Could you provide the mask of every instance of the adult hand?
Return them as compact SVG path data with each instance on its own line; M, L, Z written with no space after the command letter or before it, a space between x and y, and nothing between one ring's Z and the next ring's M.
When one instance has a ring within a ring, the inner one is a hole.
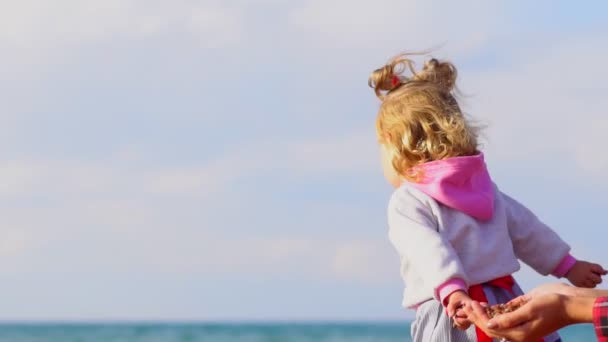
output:
M513 342L535 341L569 324L588 322L592 321L592 310L594 298L588 297L571 297L561 294L551 293L534 297L524 296L514 299L511 303L522 305L518 310L489 319L482 306L478 303L474 302L464 308L465 313L470 321L483 330L490 336L497 338L504 338Z
M580 291L579 292L579 288L562 283L548 283L539 286L535 288L526 294L526 297L531 298L543 295L550 294L562 294L568 296L573 296L586 295Z
M595 289L583 288L573 286L563 283L548 283L539 286L535 288L526 294L526 297L529 298L537 297L543 295L555 293L573 297L604 297L608 296L608 290Z

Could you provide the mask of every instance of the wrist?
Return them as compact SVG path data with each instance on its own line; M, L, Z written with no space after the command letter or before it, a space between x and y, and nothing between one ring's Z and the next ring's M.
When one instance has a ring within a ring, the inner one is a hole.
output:
M553 271L552 274L556 277L558 278L567 277L570 271L574 266L577 262L577 259L572 256L571 254L567 254L560 262Z
M574 267L572 267L564 276L564 278L568 279L571 283L573 281L572 276L573 278L574 272L571 272L576 268Z
M572 287L573 295L573 296L580 297L591 297L595 298L596 297L608 296L608 290L584 288L574 286Z
M592 289L592 295L589 296L591 297L608 297L608 290L598 289Z
M456 290L446 299L447 305L448 305L455 302L457 303L469 299L468 293L466 291L462 290Z
M564 296L563 299L565 319L568 325L572 324L585 323L589 323L593 322L593 306L595 301L594 297L583 297Z
M442 304L445 306L448 304L450 299L455 292L460 291L466 293L466 284L463 279L457 278L453 278L438 287L436 291L436 295Z

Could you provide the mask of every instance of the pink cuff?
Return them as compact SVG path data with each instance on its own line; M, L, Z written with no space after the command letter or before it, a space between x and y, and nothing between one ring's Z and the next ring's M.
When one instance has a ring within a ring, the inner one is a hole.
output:
M555 277L560 278L564 277L577 261L571 254L567 254L553 271L552 273Z
M446 305L445 300L454 292L460 290L467 291L466 283L462 279L458 278L454 278L447 281L438 287L436 291L436 295L444 306Z

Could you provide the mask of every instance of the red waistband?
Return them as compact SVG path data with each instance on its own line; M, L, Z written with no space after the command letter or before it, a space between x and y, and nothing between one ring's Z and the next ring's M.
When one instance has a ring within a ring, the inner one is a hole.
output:
M510 275L508 275L503 277L497 278L482 284L475 285L469 286L469 296L473 299L480 302L487 302L487 299L483 290L483 285L489 285L497 287L504 289L508 291L514 295L513 288L515 284L515 279Z

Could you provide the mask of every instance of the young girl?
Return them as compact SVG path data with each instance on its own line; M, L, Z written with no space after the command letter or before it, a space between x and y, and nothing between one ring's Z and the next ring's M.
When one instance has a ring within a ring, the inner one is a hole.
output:
M400 257L402 277L406 285L403 297L403 306L417 310L411 331L414 342L444 341L493 341L488 336L471 325L459 309L473 300L491 304L504 303L523 293L510 275L520 269L518 258L541 274L567 278L573 285L592 288L599 284L606 271L599 265L577 260L570 255L570 247L552 230L536 218L531 211L499 190L491 180L477 142L477 129L466 120L455 98L456 69L451 63L430 59L418 73L408 55L401 55L371 74L369 84L382 101L375 126L380 143L385 177L396 188L390 200L388 208L389 236ZM559 341L559 335L545 336L545 342Z

